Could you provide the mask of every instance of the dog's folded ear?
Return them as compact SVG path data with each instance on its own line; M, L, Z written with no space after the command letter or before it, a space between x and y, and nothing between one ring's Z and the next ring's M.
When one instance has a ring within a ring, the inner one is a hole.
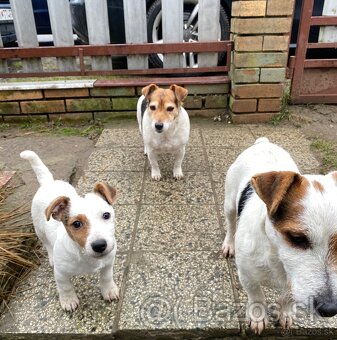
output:
M69 214L70 203L70 199L69 198L64 196L61 196L57 198L46 208L45 213L47 221L49 221L52 216L54 220L60 221L64 221Z
M170 87L170 88L175 94L175 95L179 102L182 102L188 94L188 90L180 86L173 84Z
M151 94L157 89L159 88L158 86L154 84L151 84L147 86L142 89L142 96L143 94L145 98L148 99Z
M116 193L117 195L116 189L105 183L102 182L96 183L93 192L99 195L106 201L111 205L115 202L116 198Z
M270 172L257 174L251 178L251 182L256 192L262 200L266 205L268 212L269 216L273 217L277 211L282 201L286 199L287 196L290 192L294 192L293 189L299 189L303 179L301 175L297 173L289 171L274 171Z

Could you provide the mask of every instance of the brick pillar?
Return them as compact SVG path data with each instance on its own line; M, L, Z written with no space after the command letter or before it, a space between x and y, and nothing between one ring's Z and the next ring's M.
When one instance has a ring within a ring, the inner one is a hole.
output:
M285 73L287 62L288 48L294 4L294 0L241 0L232 2L232 9L231 32L234 43L234 49L232 57L231 72L232 87L230 97L230 107L233 121L238 123L261 122L270 120L274 115L280 111L285 80Z

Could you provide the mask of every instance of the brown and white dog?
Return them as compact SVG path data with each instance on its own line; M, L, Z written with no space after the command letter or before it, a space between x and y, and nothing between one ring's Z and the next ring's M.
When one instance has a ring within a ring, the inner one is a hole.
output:
M224 208L228 230L222 247L225 257L235 255L240 281L248 296L247 315L252 330L259 335L266 326L268 319L266 310L258 316L254 315L254 306L265 306L265 298L260 286L268 285L282 289L283 293L280 298L279 324L286 329L292 325L296 304L307 307L312 303L316 313L324 317L337 315L337 171L325 175L301 175L296 165L288 153L278 146L269 142L267 138L259 138L253 145L241 153L229 169L226 176Z
M111 204L115 201L116 190L105 183L96 183L93 192L82 197L78 195L73 186L66 182L59 180L54 180L53 176L34 151L25 150L19 156L29 161L37 177L40 186L33 199L31 212L34 226L37 235L48 252L49 263L53 268L60 301L62 308L67 311L73 311L79 306L79 301L71 281L72 276L100 271L100 285L101 293L104 299L110 301L118 298L119 291L113 279L113 267L117 246L115 238L115 214Z
M190 123L186 110L182 107L182 103L188 92L185 88L172 84L169 89L163 89L154 84L150 84L142 89L142 95L139 99L137 105L137 117L140 133L142 134L144 142L144 153L148 156L151 166L151 176L153 180L161 180L161 175L157 160L158 154L165 153L169 153L173 154L175 158L173 172L174 179L183 179L183 173L181 167L185 152L185 147L189 139Z

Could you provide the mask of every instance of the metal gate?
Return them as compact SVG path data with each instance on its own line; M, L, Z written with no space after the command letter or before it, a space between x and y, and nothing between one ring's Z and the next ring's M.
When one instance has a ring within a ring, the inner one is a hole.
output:
M320 34L316 39L316 42L311 42L309 38L315 28L317 33L318 29L317 26L327 27L328 26L337 26L337 16L313 16L314 0L303 0L297 42L296 52L295 56L290 57L290 68L292 76L291 98L293 103L330 103L337 104L337 43L334 37L330 42ZM314 57L310 56L310 51L316 52ZM323 52L328 54L323 59L322 57Z

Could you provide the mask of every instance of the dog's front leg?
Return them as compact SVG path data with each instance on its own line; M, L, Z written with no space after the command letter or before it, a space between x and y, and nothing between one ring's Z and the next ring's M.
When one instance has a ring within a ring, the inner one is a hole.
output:
M62 273L56 269L54 271L55 279L57 287L59 294L59 298L62 309L66 311L72 312L76 310L79 305L79 300L74 289L74 287L72 283L71 282L71 277L66 274Z
M281 327L285 329L289 329L292 326L293 322L293 317L296 316L296 305L292 297L291 292L289 288L288 288L286 289L285 289L281 296L279 300L280 307L281 307L279 316L278 320Z
M174 156L175 156L175 160L174 164L173 173L174 178L178 180L183 178L182 166L182 162L185 154L185 147L183 147L177 151Z
M113 269L112 264L111 266L107 266L101 269L100 272L100 285L101 293L104 299L105 300L110 301L115 300L119 298L119 290L113 279Z
M266 327L268 323L268 317L264 294L259 283L255 282L252 282L251 278L239 272L240 281L242 285L248 296L248 300L246 310L246 316L250 327L252 331L256 334L261 334Z
M153 180L157 180L158 182L161 178L161 175L157 159L157 156L155 152L151 149L147 147L147 149L146 147L147 152L151 167L151 176Z

